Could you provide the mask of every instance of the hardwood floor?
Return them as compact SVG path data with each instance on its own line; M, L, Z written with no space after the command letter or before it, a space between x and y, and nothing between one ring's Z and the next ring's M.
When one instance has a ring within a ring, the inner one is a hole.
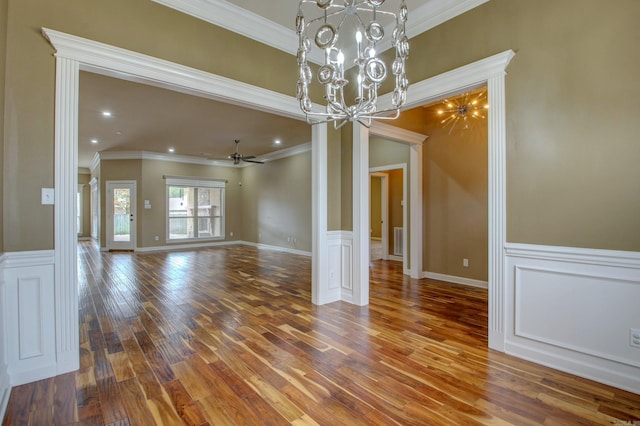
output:
M290 424L349 425L354 424L397 425L584 425L591 424L640 425L640 396L552 370L487 349L487 290L426 280L413 280L401 275L400 263L377 261L371 265L371 304L363 308L340 302L318 307L310 303L310 258L241 246L234 246L178 252L140 253L100 253L89 242L79 245L80 371L13 388L3 425L183 425L279 425Z

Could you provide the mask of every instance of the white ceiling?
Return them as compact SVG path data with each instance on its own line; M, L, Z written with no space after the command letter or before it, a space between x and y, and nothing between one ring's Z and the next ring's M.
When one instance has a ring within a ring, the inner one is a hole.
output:
M240 154L262 156L276 150L289 149L310 141L311 129L306 122L148 85L87 72L80 72L80 82L78 150L80 167L88 167L97 151L144 151L169 154L169 147L176 150L170 155L224 159L235 150L234 139L240 140L239 148ZM103 116L104 111L110 112L111 116ZM99 140L97 144L91 143L93 139ZM280 139L280 146L274 143Z
M79 139L78 159L80 167L88 167L97 151L145 151L166 154L171 146L176 149L175 155L223 159L234 150L234 139L240 139L240 154L261 156L288 149L310 142L310 127L306 122L197 97L160 88L90 73L82 72L80 80ZM152 0L159 3L294 54L297 47L297 39L293 30L293 25L299 4L297 0ZM407 28L408 36L413 36L489 0L406 0L410 16ZM111 117L101 116L106 109L112 113ZM282 140L282 145L274 145L275 139ZM99 140L97 144L90 143L93 138Z

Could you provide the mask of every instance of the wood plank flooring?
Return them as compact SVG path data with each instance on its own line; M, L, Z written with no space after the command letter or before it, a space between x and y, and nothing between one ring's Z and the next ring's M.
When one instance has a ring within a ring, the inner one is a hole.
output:
M371 304L363 308L340 302L318 307L310 303L310 258L242 246L155 253L101 253L90 243L79 244L80 371L13 388L3 425L361 425L640 425L640 396L568 375L487 349L487 290L427 280L413 280L401 275L401 263L376 261L371 264Z

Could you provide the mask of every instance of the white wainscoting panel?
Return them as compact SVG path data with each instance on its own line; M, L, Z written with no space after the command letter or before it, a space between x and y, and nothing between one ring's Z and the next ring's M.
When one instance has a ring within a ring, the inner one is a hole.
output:
M336 296L336 300L341 300L353 303L353 273L352 269L353 255L353 244L352 233L348 231L329 231L327 237L329 265L329 287L331 294Z
M640 348L630 347L630 328L640 328L640 253L516 244L507 244L506 280L506 316L507 320L506 349L508 353L584 377L640 394Z
M54 267L54 258L53 251L26 252L8 253L4 268L5 292L4 306L6 325L7 359L10 382L13 386L53 376L57 373L56 349Z

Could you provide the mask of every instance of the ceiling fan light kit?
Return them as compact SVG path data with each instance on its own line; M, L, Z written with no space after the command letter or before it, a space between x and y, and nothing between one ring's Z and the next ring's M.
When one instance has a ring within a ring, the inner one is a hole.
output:
M232 160L234 165L237 165L242 162L246 162L260 164L264 164L264 162L259 160L255 160L256 157L252 155L248 156L244 156L239 153L238 147L240 140L235 139L235 152L227 156L227 159Z
M347 122L356 121L368 127L373 119L396 119L405 101L409 83L406 74L405 64L409 54L409 44L405 29L408 13L405 0L400 0L397 10L386 6L384 0L300 0L296 21L296 31L299 43L297 54L298 73L297 90L297 99L309 123L332 122L337 129ZM394 77L395 83L390 108L378 109L378 89L391 73ZM324 111L314 111L308 90L315 80L323 87L326 106ZM314 75L308 61L315 49L319 49L324 60ZM381 57L384 47L393 47L396 53L389 65Z

